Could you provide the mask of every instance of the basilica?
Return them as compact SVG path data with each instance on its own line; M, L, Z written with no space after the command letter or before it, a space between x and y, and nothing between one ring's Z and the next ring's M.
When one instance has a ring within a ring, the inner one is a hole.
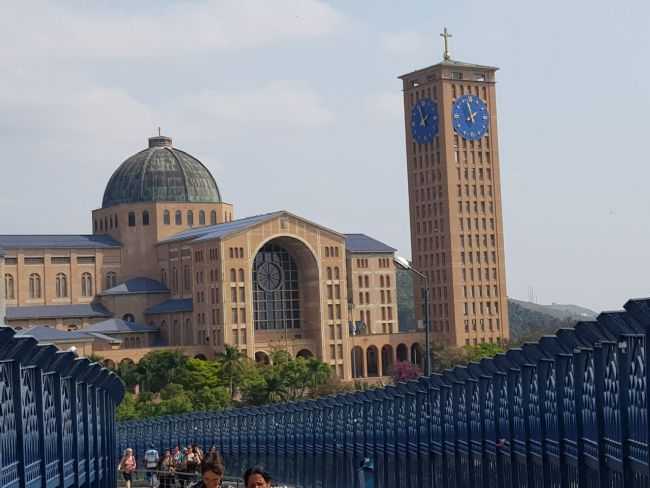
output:
M234 205L225 202L213 175L198 159L173 146L171 137L150 137L148 147L125 160L109 179L100 208L92 212L92 234L71 235L0 235L0 319L23 335L33 336L41 343L76 349L81 354L98 356L110 367L122 361L137 361L152 350L179 350L191 357L211 358L229 344L237 347L253 360L268 363L271 351L282 348L295 356L316 357L330 364L336 375L345 380L386 377L395 361L423 362L424 334L421 330L403 330L398 321L397 276L400 264L395 259L395 249L364 234L343 234L284 210L236 219Z

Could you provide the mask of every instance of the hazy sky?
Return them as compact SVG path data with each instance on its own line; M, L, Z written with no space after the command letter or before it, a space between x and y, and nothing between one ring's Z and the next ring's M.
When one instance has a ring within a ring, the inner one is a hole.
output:
M650 138L650 4L646 1L371 1L259 0L151 2L132 1L17 1L0 3L0 141L1 155L0 233L91 233L90 211L100 205L105 184L121 161L144 147L158 125L178 146L199 158L212 170L226 201L234 203L237 217L283 208L342 232L364 232L399 248L401 255L410 256L410 246L401 83L396 76L440 61L442 48L438 34L446 24L453 35L450 49L455 60L500 66L497 86L508 291L514 298L527 298L531 286L539 302L572 302L596 309L619 308L628 297L650 296L649 267L650 160L645 144Z

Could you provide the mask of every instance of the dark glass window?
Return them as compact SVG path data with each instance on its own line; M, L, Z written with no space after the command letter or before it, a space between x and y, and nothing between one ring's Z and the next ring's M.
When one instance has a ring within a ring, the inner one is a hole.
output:
M169 225L170 223L170 214L169 210L165 210L163 214L163 224L165 225Z
M136 225L135 214L134 212L129 212L128 217L128 226L131 227L135 226Z
M142 223L144 226L148 226L149 224L149 212L145 210L142 215Z
M190 209L187 213L187 224L190 226L194 225L194 220L193 213Z
M200 210L199 215L199 225L205 225L206 223L206 216L204 211L202 210Z
M210 219L211 225L213 225L217 224L217 214L215 210L212 210L210 216L211 214Z
M300 327L300 307L297 265L295 261L283 247L267 243L257 254L254 261L253 280L254 319L256 329L271 329L280 330Z
M178 225L182 225L182 216L181 211L176 211L175 216L175 224Z

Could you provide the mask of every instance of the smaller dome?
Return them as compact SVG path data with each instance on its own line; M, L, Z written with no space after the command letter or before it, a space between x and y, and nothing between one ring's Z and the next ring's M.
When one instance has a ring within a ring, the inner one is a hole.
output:
M212 203L223 202L216 182L208 169L197 159L187 153L172 146L172 139L165 136L149 137L149 147L126 159L112 175L104 192L102 208L128 203L151 202Z

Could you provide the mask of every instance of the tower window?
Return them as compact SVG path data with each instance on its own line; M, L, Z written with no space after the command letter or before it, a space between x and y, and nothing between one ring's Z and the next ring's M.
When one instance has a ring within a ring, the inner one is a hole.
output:
M143 226L148 226L149 224L149 213L146 209L142 214L142 222Z
M205 211L201 210L200 209L199 216L199 225L205 225L206 223L206 218Z
M133 227L136 225L136 221L135 214L134 212L129 212L128 217L128 225L129 227Z
M194 221L193 212L190 210L188 210L187 215L187 225L192 226L194 225Z
M170 214L169 210L165 210L163 214L163 224L166 225L170 225Z
M177 210L175 214L175 225L182 225L182 214L180 210Z
M216 225L217 223L217 214L215 210L212 210L210 216L210 221L211 225Z

